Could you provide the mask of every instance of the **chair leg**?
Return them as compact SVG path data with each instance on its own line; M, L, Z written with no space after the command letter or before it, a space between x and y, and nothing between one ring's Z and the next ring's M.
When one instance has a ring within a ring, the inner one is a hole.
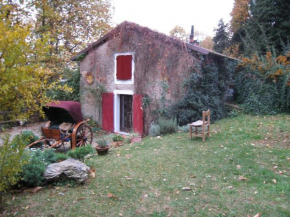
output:
M210 136L210 126L208 126L208 134L207 132L208 135L208 139Z
M192 126L189 126L189 135L191 141L192 139Z

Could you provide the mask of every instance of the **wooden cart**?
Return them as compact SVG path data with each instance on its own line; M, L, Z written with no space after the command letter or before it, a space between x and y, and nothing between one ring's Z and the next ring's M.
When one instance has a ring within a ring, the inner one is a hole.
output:
M44 127L41 127L42 133L43 134L41 138L27 146L29 148L39 143L40 142L44 142L45 146L51 148L56 148L60 147L66 143L70 141L71 149L75 149L76 147L80 147L92 143L93 137L93 133L91 127L87 123L90 119L84 120L83 119L81 111L81 106L79 102L69 101L58 101L47 104L48 105L42 108L49 121Z

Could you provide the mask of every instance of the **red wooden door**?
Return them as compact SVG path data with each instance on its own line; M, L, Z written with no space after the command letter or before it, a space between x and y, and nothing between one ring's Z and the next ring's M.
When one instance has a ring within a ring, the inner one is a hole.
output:
M143 115L142 100L143 96L139 94L134 94L133 97L133 131L141 135L143 134L143 124L144 120L143 119Z
M114 94L112 93L103 93L102 96L102 127L104 131L114 132Z

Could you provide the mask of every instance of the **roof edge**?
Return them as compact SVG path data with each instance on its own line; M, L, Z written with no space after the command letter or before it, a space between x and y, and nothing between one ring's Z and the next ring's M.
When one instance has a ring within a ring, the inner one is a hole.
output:
M106 34L98 40L90 44L84 49L69 59L72 61L77 61L79 57L80 58L83 54L86 54L90 50L95 47L105 42L106 41L107 41L109 33Z
M145 28L157 34L159 34L163 37L166 37L172 39L176 42L179 41L180 43L184 43L187 49L195 51L205 55L211 54L230 59L238 61L238 60L232 57L216 52L207 49L202 47L184 42L176 38L172 38L172 37L162 33L152 30L147 27L143 27L137 24L131 22L125 21L124 21L111 30L98 40L90 44L84 49L69 59L72 61L78 61L79 58L83 55L87 53L92 49L109 40L109 35L116 30L116 29L128 24L133 24L135 25L134 28L140 27L141 28Z

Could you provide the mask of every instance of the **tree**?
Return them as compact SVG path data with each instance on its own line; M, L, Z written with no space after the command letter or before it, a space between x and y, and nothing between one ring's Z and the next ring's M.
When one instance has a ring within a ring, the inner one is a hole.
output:
M49 33L50 36L51 54L60 54L63 48L66 52L73 53L78 52L85 47L87 43L97 39L105 33L111 28L110 24L111 18L111 5L110 0L69 0L65 1L49 0L27 0L30 4L30 8L35 8L36 12L36 27L35 31L40 38L44 34Z
M46 94L46 91L51 88L55 88L58 82L50 82L51 77L53 74L50 70L42 67L40 63L42 58L44 57L47 51L46 41L45 37L42 41L34 38L31 34L31 26L18 24L14 25L8 20L0 19L0 77L0 111L9 111L9 118L14 119L24 119L28 117L36 111L40 111L42 105L46 103L49 99Z
M227 30L227 24L224 24L224 22L222 18L219 22L218 27L219 28L215 29L216 34L213 39L214 44L213 48L216 52L223 53L223 52L227 47L229 42L229 38Z
M211 36L206 36L204 40L200 42L200 46L210 50L212 50L214 45L213 40Z
M176 25L170 32L170 36L172 36L177 38L182 41L186 42L187 40L187 36L185 31L184 28L178 25Z
M250 17L249 8L249 4L250 0L235 0L233 9L231 13L230 14L232 18L230 22L231 26L231 31L234 33L238 31L246 22Z
M231 29L233 36L231 40L231 45L238 45L240 50L244 55L249 56L257 52L261 55L263 55L273 47L274 47L276 53L281 54L286 54L289 47L290 21L290 15L289 11L290 7L289 1L285 0L236 0L235 5L231 14L232 17L231 22Z
M261 54L265 54L273 46L278 53L282 52L289 40L290 28L290 15L289 11L290 7L289 1L285 0L259 0L253 1L250 1L250 12L251 16L245 27L249 38L247 42L254 41L251 44L253 49L258 50Z
M72 91L66 85L59 85L60 75L65 68L69 67L68 60L71 55L81 49L90 41L95 40L110 29L109 23L111 19L111 7L110 0L70 0L66 1L50 0L0 0L0 83L1 87L0 92L0 111L8 111L11 119L22 119L26 118L34 112L41 110L41 106L50 100L47 94L47 90L55 88Z

